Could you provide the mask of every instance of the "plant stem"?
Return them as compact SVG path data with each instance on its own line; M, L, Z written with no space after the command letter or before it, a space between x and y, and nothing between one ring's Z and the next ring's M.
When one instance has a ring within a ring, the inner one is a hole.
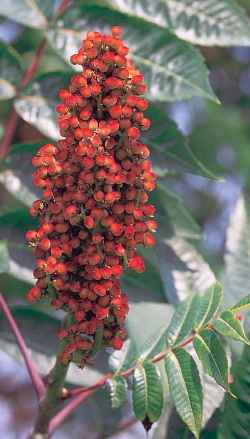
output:
M56 415L53 418L50 422L48 430L48 435L43 438L46 439L50 437L59 426L63 424L64 420L77 408L81 405L82 402L90 396L93 392L93 390L89 390L88 392L84 392L84 394L80 394L70 401L68 405L65 407ZM35 436L34 439L36 439Z
M15 107L13 107L10 114L5 126L5 130L0 147L0 161L4 159L7 155L16 129L18 121L18 116L14 108Z
M56 363L54 367L50 373L48 381L48 389L45 398L40 402L39 407L39 412L37 420L35 426L34 431L30 437L30 439L47 439L49 436L49 426L51 419L55 414L57 410L58 405L61 401L62 390L68 369L68 365L62 364L58 356Z
M0 160L4 159L7 155L9 151L16 129L19 117L14 108L14 106L6 123L6 127L0 146ZM47 43L45 38L43 38L40 44L37 48L34 55L30 65L26 70L20 83L17 88L17 96L19 96L21 92L34 76L40 63Z
M44 53L45 49L47 45L47 41L44 36L40 44L37 48L33 57L30 66L26 70L18 86L16 96L19 96L22 91L26 86L30 82L34 76L38 68ZM5 131L2 140L0 144L0 161L4 159L8 154L13 138L15 134L19 118L13 106L10 114L8 119L7 119ZM54 17L54 21L61 15L65 12L67 8L71 5L72 1L70 0L62 0Z
M62 0L62 1L58 8L57 13L55 17L56 18L58 18L58 16L62 15L69 7L73 2L73 0Z
M58 406L62 400L63 388L67 373L68 372L69 364L62 363L61 358L61 354L67 344L67 339L65 339L60 342L59 349L57 356L56 362L54 366L49 374L47 381L47 391L42 400L40 401L39 406L38 416L35 425L34 430L29 439L47 439L49 436L49 425L51 420L58 410ZM65 319L63 326L66 327L70 324L72 318L69 314Z
M15 320L11 313L9 308L2 294L0 292L0 307L7 320L16 339L19 348L24 360L27 370L29 374L35 390L37 394L38 399L42 398L45 392L45 386L41 377L36 367L28 350L25 342Z

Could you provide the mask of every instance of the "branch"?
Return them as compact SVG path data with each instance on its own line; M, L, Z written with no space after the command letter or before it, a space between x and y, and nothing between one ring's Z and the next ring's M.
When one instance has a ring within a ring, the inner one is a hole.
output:
M25 71L22 79L17 87L17 91L16 95L19 96L22 91L26 86L32 79L36 72L38 68L44 53L47 43L46 38L43 38L40 44L37 48L32 59L30 66ZM16 130L19 117L14 108L13 108L7 120L4 134L2 140L0 144L0 161L4 159L7 156ZM54 21L61 15L65 12L67 8L71 5L72 1L70 0L62 0L54 17Z
M69 7L73 2L73 0L62 0L62 1L58 8L57 13L55 17L56 18L58 18L58 16L62 15Z
M68 416L71 415L74 410L79 407L80 404L90 396L92 395L93 391L94 390L90 390L80 394L70 401L70 403L65 407L56 415L54 417L50 422L48 432L48 438L51 437L51 436L58 427L63 424L63 423Z
M44 38L43 38L40 44L37 48L33 57L30 65L25 72L18 89L19 94L21 90L24 89L33 77L37 70L40 63L46 47L47 43L46 39Z
M48 379L48 387L46 395L40 404L38 416L33 433L31 434L30 439L47 439L48 437L49 426L51 419L55 414L57 410L58 405L61 401L61 397L64 383L68 369L69 365L64 365L61 361L58 354L56 363L54 367L50 373Z
M105 385L108 379L112 377L111 373L106 374L99 380L93 385L83 390L81 389L74 389L79 391L71 394L70 395L74 394L74 398L56 415L54 417L51 421L49 425L49 438L53 433L64 421L74 410L80 406L82 402L92 395L94 391ZM68 397L68 395L65 396Z
M5 131L0 146L0 160L3 160L7 155L9 151L16 129L19 117L14 108L13 108L7 121ZM21 92L30 81L33 77L40 63L47 43L45 37L43 39L35 52L34 56L29 67L25 71L20 83L17 88L17 96L19 96Z
M39 400L42 398L45 392L45 387L42 379L34 363L19 329L14 318L11 313L9 308L2 294L0 292L0 307L7 320L16 339L19 348L22 355L28 372Z
M47 391L42 401L40 401L39 408L38 416L35 425L34 430L29 439L47 439L48 437L49 425L51 420L58 410L58 406L62 400L62 396L64 392L63 388L65 379L68 371L69 365L62 363L61 359L61 355L64 350L67 343L67 339L63 339L60 343L58 352L56 362L53 368L49 374L47 380ZM64 321L63 327L67 327L70 323L72 318L69 314Z

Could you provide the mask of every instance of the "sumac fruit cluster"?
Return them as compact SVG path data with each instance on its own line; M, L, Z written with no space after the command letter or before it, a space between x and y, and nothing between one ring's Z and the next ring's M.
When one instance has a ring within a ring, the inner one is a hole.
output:
M82 365L90 355L94 345L97 332L102 335L102 345L120 349L126 336L124 325L129 306L127 295L121 292L120 279L124 269L129 268L140 273L144 271L144 261L136 252L137 245L152 246L155 242L152 232L156 231L156 223L154 219L155 207L148 203L149 193L155 188L156 178L148 158L150 154L148 146L140 140L141 132L150 128L150 120L142 113L148 108L148 101L141 96L146 90L143 77L127 56L128 50L121 38L121 27L112 27L112 35L106 35L96 32L89 32L78 53L71 57L72 64L82 66L82 71L73 75L68 88L59 90L61 102L56 109L59 114L58 122L62 139L55 144L43 145L31 161L36 169L33 179L35 185L43 189L43 197L32 204L31 215L39 217L39 230L27 232L27 239L35 254L37 267L34 271L37 285L28 292L28 300L32 302L38 300L43 296L48 296L54 309L62 309L72 316L71 323L59 333L59 337L66 339L67 343L61 358L64 364L79 357Z

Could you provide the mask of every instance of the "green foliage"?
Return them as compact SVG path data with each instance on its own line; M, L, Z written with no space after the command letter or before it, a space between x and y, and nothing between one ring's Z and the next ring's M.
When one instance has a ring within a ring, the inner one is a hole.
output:
M155 365L150 363L144 362L136 367L133 377L133 406L134 412L137 418L142 421L143 421L147 416L152 423L158 420L160 416L162 411L163 403L162 384L158 373Z
M225 267L225 273L223 278L223 282L226 293L225 298L227 305L232 305L237 301L244 297L250 290L250 278L249 274L250 254L250 225L245 200L241 195L238 200L231 213L229 224L227 229L226 242ZM243 305L245 301L249 301L247 299L243 299ZM233 310L237 311L237 306Z
M219 439L233 439L237 438L242 439L246 439L249 437L250 419L250 400L249 396L250 386L250 347L245 347L242 355L238 362L234 365L233 372L234 381L232 388L237 398L233 398L229 395L227 396L224 410L222 414L222 421L219 435Z
M206 329L195 336L194 341L194 347L197 354L201 362L206 373L215 379L217 383L226 388L228 387L228 362L226 354L223 346L218 336L214 333Z
M231 337L231 338L244 343L248 342L248 341L243 328L240 322L235 317L233 313L229 310L228 310L221 314L219 318L213 321L213 325L214 327L221 335Z
M150 0L111 0L105 1L113 7L116 7L126 13L138 16L148 21L153 22L162 27L171 29L180 37L196 44L229 46L236 45L249 45L250 36L249 29L249 21L246 16L244 10L240 8L236 1L232 0L223 0L218 3L217 0L203 0L202 2L194 3L190 0L179 1L177 0L158 0L152 3Z
M146 418L152 423L160 417L163 405L163 394L166 400L165 391L173 402L180 417L198 439L201 430L203 415L203 385L200 377L201 367L197 361L199 357L204 372L214 379L218 384L231 393L228 380L229 372L229 365L226 351L217 332L232 339L236 338L236 330L238 339L248 345L249 341L245 335L242 325L239 320L234 319L234 323L230 322L230 331L221 330L218 322L225 321L228 314L234 316L230 310L219 311L223 297L222 285L216 283L208 289L204 295L193 295L178 306L169 324L165 328L164 326L148 338L143 337L141 342L130 340L125 349L121 359L116 366L115 380L119 377L127 377L133 371L133 385L132 390L133 406L136 417L143 422ZM120 389L117 382L111 389L111 401L113 397L116 404L120 404L120 400L124 398L124 386ZM197 358L186 351L186 346L192 344L197 354ZM162 374L161 366L163 361L165 363L166 375ZM136 337L134 328L132 334Z
M58 128L56 124L56 118L55 107L58 102L58 93L59 89L66 85L69 80L69 75L62 72L52 72L54 73L45 74L38 78L37 81L29 85L20 97L15 100L15 109L22 119L34 126L42 133L46 136L56 140L60 137Z
M139 20L132 16L128 17L113 10L99 5L88 5L88 3L82 6L80 10L69 9L64 16L64 25L73 27L74 33L67 38L67 28L56 30L49 34L49 38L50 44L58 50L60 54L68 60L70 52L68 49L69 43L68 38L75 49L79 44L82 32L95 28L102 31L117 23L123 26L124 30L124 37L130 47L132 57L138 67L142 70L149 88L149 97L154 100L163 101L189 98L192 96L197 95L216 100L208 81L208 73L202 58L197 50L187 43L178 39L171 33L151 23ZM85 21L84 29L79 18L84 13ZM74 32L80 27L81 33ZM76 41L72 41L75 36ZM144 35L142 39L142 32Z
M206 326L210 320L214 318L218 312L222 302L223 296L223 292L222 288L220 284L215 284L208 289L207 294L201 297L199 304L197 315L195 319L195 329L198 330L202 327Z
M127 397L127 382L124 378L119 376L117 377L114 376L113 378L109 380L110 391L110 395L112 408L117 408L121 406L123 404Z
M182 419L192 432L198 438L201 427L202 417L202 389L198 370L195 362L190 354L183 349L177 349L167 354L165 363L171 394L177 411Z

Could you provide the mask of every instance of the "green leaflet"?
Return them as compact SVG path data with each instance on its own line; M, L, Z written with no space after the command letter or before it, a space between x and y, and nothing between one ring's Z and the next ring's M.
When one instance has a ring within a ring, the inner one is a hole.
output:
M160 215L160 225L162 222L163 226L169 221L174 229L177 235L185 238L198 239L200 236L200 229L197 223L188 210L185 206L181 197L180 197L159 182L152 198L156 198L157 207L163 210L162 215Z
M249 346L245 346L241 357L238 362L234 365L233 370L234 381L232 385L233 390L238 399L232 398L228 395L225 404L221 419L221 433L220 439L239 439L249 439L250 411L250 350Z
M173 316L167 331L167 338L168 344L172 346L178 344L191 334L192 330L199 329L207 324L214 316L218 312L222 299L222 289L221 284L215 283L201 296L196 295L192 296L178 305L174 315Z
M203 403L201 383L198 370L195 362L191 355L183 349L176 349L167 354L165 361L166 370L170 389L170 393L177 411L183 421L193 433L196 438L198 438L202 422L202 411Z
M51 72L39 76L33 83L29 84L22 94L15 101L15 108L20 117L28 123L34 126L47 137L57 140L61 137L60 136L56 120L55 106L59 102L58 93L59 89L67 85L69 81L70 75L64 72Z
M161 414L163 405L163 398L162 385L156 368L154 364L146 363L146 362L137 366L134 372L133 381L132 393L133 403L133 408L135 415L138 419L143 421L147 415L151 422L154 422L158 420Z
M239 320L237 320L234 316L234 314L229 310L225 310L218 319L214 320L212 324L216 331L220 333L221 335L229 337L242 342L246 344L250 344L250 343Z
M29 213L28 208L27 210L24 206L23 208L19 208L11 210L3 211L5 212L0 213L0 229L1 227L5 228L7 224L9 226L8 227L21 229L22 231L26 231L30 228L34 228L37 227L38 221L32 217Z
M228 372L229 372L227 356L223 346L219 339L218 335L213 332L208 330L204 330L195 336L193 343L194 347L199 358L206 373L215 379L218 384L225 388L228 388Z
M147 0L105 0L110 6L130 15L135 15L164 28L168 28L175 32L178 37L190 41L195 44L217 46L249 45L250 39L250 24L246 12L238 5L237 1L231 0L204 0L197 2L190 0L157 0L153 1Z
M31 156L35 155L40 147L44 144L44 141L39 141L37 142L26 142L13 144L10 151L8 156L5 159L4 163L8 165L11 165L16 156L19 157L28 154Z
M250 307L250 294L243 298L233 306L229 309L234 313L236 313L241 311L248 310Z
M203 296L201 296L197 314L196 318L196 322L194 326L195 329L198 330L206 325L218 312L222 302L223 296L223 292L222 287L219 283L215 283L205 292Z
M232 307L233 312L241 311L236 307L243 305L242 310L247 309L245 306L245 299L247 302L247 298L242 299L246 293L250 291L250 272L249 268L250 260L250 223L246 200L242 194L238 199L231 213L227 229L225 247L226 247L225 260L225 271L223 277L223 283L225 294L225 304ZM238 160L245 162L244 158ZM227 129L224 125L223 130ZM242 162L241 168L244 166ZM248 170L249 165L246 165ZM230 133L230 139L232 134ZM239 119L237 121L239 124Z
M218 179L205 165L205 164L198 159L192 150L188 143L188 139L181 132L174 121L170 119L164 110L159 104L155 104L151 102L149 107L145 114L151 119L152 123L149 131L144 134L146 143L148 143L152 149L152 155L155 168L159 168L164 176L169 169L170 173L175 172L180 172L180 168L183 172L187 172L203 176L207 178ZM175 199L173 202L180 202L180 198L175 194L172 193ZM196 223L196 235L198 225ZM181 223L181 218L178 219Z
M171 320L169 327L167 328L166 337L168 345L172 346L177 344L187 337L191 333L199 299L197 295L193 295L186 300L182 302L178 305L174 314Z
M125 378L118 376L114 377L108 381L108 383L110 387L110 394L111 404L112 408L119 408L125 401L127 397L127 382Z

